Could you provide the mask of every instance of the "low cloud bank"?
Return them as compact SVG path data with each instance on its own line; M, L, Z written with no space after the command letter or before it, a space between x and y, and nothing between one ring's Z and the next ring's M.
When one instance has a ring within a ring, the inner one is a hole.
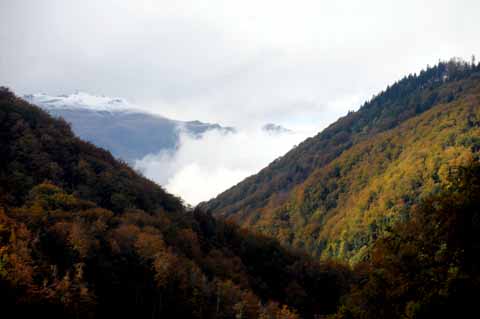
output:
M210 199L249 176L256 173L275 159L283 154L312 134L308 132L284 132L275 134L259 129L227 133L216 130L207 131L201 138L196 138L186 133L181 133L179 147L174 151L163 151L157 154L151 154L135 162L136 169L140 170L144 175L165 187L170 192L183 198L187 204L195 205L202 201Z

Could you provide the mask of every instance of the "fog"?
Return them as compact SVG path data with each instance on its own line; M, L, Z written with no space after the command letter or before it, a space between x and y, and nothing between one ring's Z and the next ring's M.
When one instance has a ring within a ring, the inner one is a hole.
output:
M180 137L179 147L177 151L164 151L157 154L151 154L136 162L135 167L148 177L165 186L167 190L175 194L180 194L187 204L194 205L201 201L209 199L258 171L276 158L282 155L307 137L311 132L296 132L273 133L258 129L253 129L231 133L227 133L217 130L208 131L200 139L184 133Z

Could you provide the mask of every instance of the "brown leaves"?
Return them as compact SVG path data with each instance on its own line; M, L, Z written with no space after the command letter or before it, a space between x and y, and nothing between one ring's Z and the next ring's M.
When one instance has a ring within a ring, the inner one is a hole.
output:
M0 271L6 279L8 279L13 285L28 286L32 284L34 270L31 255L31 250L30 243L32 239L31 234L23 224L17 225L14 221L7 217L2 209L0 209L0 227L2 236L0 239Z
M155 272L155 279L158 286L162 288L167 287L168 283L174 281L181 273L181 267L179 258L169 251L168 250L164 250L158 252L155 256L153 264Z
M145 232L141 232L138 236L134 244L137 253L142 259L146 261L150 261L154 259L158 256L162 254L166 251L166 246L163 240L162 236L159 232L155 233L154 232L150 233Z

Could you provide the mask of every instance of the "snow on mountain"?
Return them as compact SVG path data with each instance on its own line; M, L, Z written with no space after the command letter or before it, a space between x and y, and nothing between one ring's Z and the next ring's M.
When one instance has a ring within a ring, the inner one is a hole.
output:
M217 130L225 134L235 132L235 128L197 121L178 121L150 113L122 98L116 98L101 96L97 96L82 92L77 92L69 95L52 96L43 93L26 95L23 97L28 101L42 108L55 117L61 117L71 124L74 132L82 138L108 150L115 156L132 164L137 160L149 154L155 154L166 150L173 151L179 147L181 133L185 133L195 138L201 138L206 131Z
M53 96L42 93L31 94L23 96L27 101L40 106L46 109L85 109L99 111L138 111L139 107L122 98L117 98L102 96L92 95L88 93L78 91L72 94L66 95Z

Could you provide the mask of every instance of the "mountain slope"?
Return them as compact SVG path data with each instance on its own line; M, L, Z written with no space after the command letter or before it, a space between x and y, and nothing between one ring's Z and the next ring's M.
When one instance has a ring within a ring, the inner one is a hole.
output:
M478 316L478 294L480 290L480 205L480 162L472 161L464 166L456 167L451 170L451 175L441 191L426 198L418 205L411 210L411 218L405 222L400 222L393 226L385 236L378 239L373 245L368 261L354 266L358 277L349 294L344 298L337 314L329 318L343 319L352 318L372 319L395 318L466 318Z
M231 318L236 317L297 318L335 312L340 296L346 291L349 272L345 267L316 263L309 257L283 249L276 241L246 232L233 225L216 220L200 211L187 212L179 199L165 192L162 188L134 172L129 166L114 159L110 153L74 136L67 123L16 97L6 89L0 88L0 253L0 306L5 313L15 313L16 317L83 318L127 317L144 318Z
M204 123L197 121L178 121L140 111L136 106L123 99L96 96L81 92L69 95L53 96L42 94L25 95L25 99L31 103L39 106L55 117L61 117L71 124L74 132L80 137L112 152L114 156L133 164L135 160L140 159L149 154L155 154L167 150L174 150L178 145L180 131L199 138L207 130L219 130L226 133L235 131L230 127L223 127L217 124Z
M242 225L275 237L285 244L305 249L316 256L328 256L356 262L361 259L370 245L384 229L400 218L404 218L410 206L441 185L442 166L477 155L480 134L478 130L480 82L480 68L471 66L459 61L453 60L422 72L418 75L406 77L363 105L357 112L350 113L314 137L307 140L257 174L247 179L208 202L199 205L215 214L233 220Z

